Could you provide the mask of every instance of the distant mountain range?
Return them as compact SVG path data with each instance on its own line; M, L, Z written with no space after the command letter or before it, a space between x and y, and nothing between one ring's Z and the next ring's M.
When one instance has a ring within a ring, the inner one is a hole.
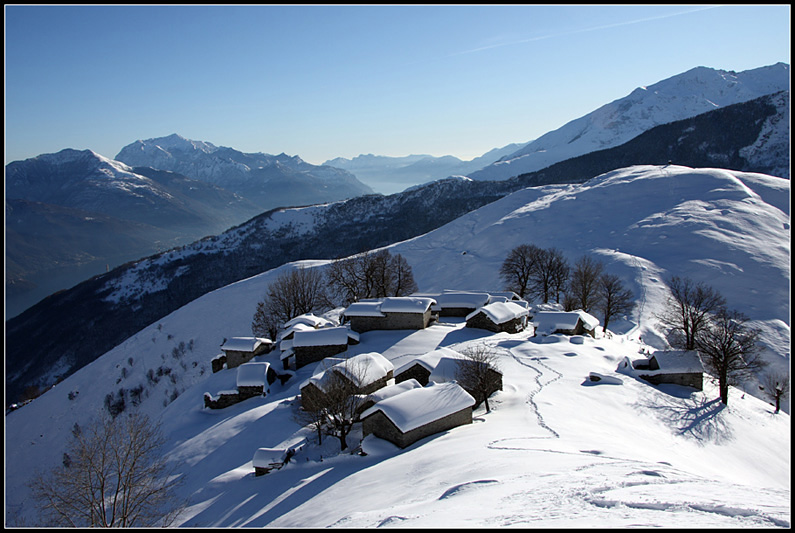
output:
M496 148L479 157L466 161L450 155L438 157L429 155L412 155L400 157L393 157L369 154L356 156L352 159L338 158L326 161L325 165L341 168L349 171L378 192L386 194L390 194L402 191L409 187L418 185L442 178L459 175L465 176L480 169L521 148L523 144L511 144L502 148Z
M211 143L186 139L176 134L165 137L137 141L125 147L117 154L115 159L131 166L143 166L174 172L217 186L246 198L260 207L262 211L276 207L306 205L350 198L374 192L371 188L361 182L350 172L327 165L318 166L304 162L300 157L283 154L245 153L226 147L217 147Z
M393 195L366 195L343 201L300 208L270 210L219 235L112 270L44 300L6 323L7 398L13 400L29 385L46 386L84 366L131 335L205 293L293 261L305 259L331 259L381 247L422 235L519 189L551 183L578 183L615 169L640 164L665 165L669 160L681 166L726 168L751 172L765 172L789 167L788 134L789 92L784 92L725 107L681 121L657 126L621 146L590 153L506 180L482 181L461 178L440 180ZM776 206L789 214L788 206Z
M6 313L13 316L45 297L122 263L188 243L205 236L219 233L273 207L288 205L306 205L349 198L373 192L347 171L330 167L311 165L298 158L285 155L248 154L173 135L129 144L114 161L91 151L65 150L6 165Z

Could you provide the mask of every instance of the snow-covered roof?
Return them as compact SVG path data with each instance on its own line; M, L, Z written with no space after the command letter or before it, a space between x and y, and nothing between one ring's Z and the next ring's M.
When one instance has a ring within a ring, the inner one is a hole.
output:
M368 385L384 377L395 369L392 363L382 355L376 352L370 352L354 356L341 363L334 365L333 369L348 377L356 386L361 387Z
M269 468L272 464L283 463L286 458L286 449L264 448L258 448L255 453L252 461L254 468Z
M279 334L278 339L281 340L293 333L299 331L304 331L315 330L315 327L301 322L293 324Z
M357 387L363 387L387 376L389 372L394 370L393 364L382 355L376 352L369 352L345 359L327 368L327 362L320 362L315 374L301 385L301 389L308 384L312 383L322 390L326 390L326 386L332 378L331 371L335 371L346 377Z
M381 313L425 313L432 305L436 303L433 298L421 297L388 297L383 300L380 307Z
M468 320L480 313L484 313L490 320L496 324L502 324L523 316L527 316L529 312L528 308L513 302L496 302L491 304L484 306L469 314L466 318Z
M403 433L440 419L466 408L474 406L475 402L474 398L455 382L446 383L430 383L426 387L412 389L383 400L377 403L362 414L362 420L378 411L383 412L395 425Z
M350 330L343 325L338 327L329 327L325 328L304 330L295 332L292 342L292 347L319 346L347 345Z
M354 316L359 316L382 317L384 316L380 309L381 305L381 301L363 301L361 302L356 302L352 304L344 311L344 315L349 317Z
M331 321L325 318L316 316L312 313L306 313L292 319L284 324L284 329L288 329L297 324L301 324L315 328L320 328L334 325Z
M406 380L400 383L389 385L378 390L370 394L370 397L373 401L378 402L397 395L412 389L422 388L422 385L417 380L412 378L413 379Z
M444 347L439 347L439 348L416 358L404 364L395 371L395 375L399 375L405 370L415 364L420 364L428 370L428 371L433 372L442 358L453 359L460 359L464 358L462 354L450 348Z
M568 330L576 328L577 321L581 319L586 329L592 330L601 323L597 318L583 311L582 310L567 312L544 311L536 313L533 319L533 323L537 331L543 333L551 333L558 330Z
M236 385L239 387L244 386L264 386L268 380L266 378L268 369L270 365L266 362L248 362L237 367Z
M255 337L232 337L231 339L227 339L221 347L222 350L226 351L230 350L234 351L253 352L262 344L273 344L270 339Z
M460 291L446 291L435 297L438 307L443 308L477 308L487 304L490 297L489 293L482 292Z
M697 352L693 350L673 350L671 351L657 351L652 354L650 358L656 359L660 368L658 372L669 373L686 373L703 372L703 366Z
M344 315L349 317L356 316L384 317L386 313L424 313L437 302L432 298L426 297L387 297L382 300L376 301L362 301L353 303L344 311Z

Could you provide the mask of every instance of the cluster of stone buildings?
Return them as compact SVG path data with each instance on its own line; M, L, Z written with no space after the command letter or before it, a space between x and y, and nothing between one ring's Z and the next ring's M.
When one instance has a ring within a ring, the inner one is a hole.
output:
M222 353L212 361L213 371L237 368L236 390L219 392L216 396L205 392L205 407L222 408L254 396L267 394L269 386L278 379L285 381L299 369L312 364L316 365L311 377L299 385L302 410L315 411L328 404L330 394L342 385L349 395L359 399L357 414L365 436L372 434L404 448L420 439L471 422L477 395L461 386L455 378L464 355L449 348L440 348L417 357L397 368L381 354L374 351L346 357L348 348L359 343L361 333L377 330L421 330L451 317L463 318L467 327L507 333L528 332L532 335L595 335L600 321L584 311L534 310L514 293L491 293L475 291L444 291L356 302L342 312L339 324L312 314L300 315L286 324L275 342L257 337L239 337L226 340L221 347ZM646 360L624 360L618 369L654 383L674 383L701 389L703 370L696 354L687 352L657 352ZM283 462L278 450L260 449L256 466L260 474ZM269 353L278 348L281 369L277 371L270 363L251 361L255 357ZM502 376L497 369L489 369L494 387L489 394L502 389Z

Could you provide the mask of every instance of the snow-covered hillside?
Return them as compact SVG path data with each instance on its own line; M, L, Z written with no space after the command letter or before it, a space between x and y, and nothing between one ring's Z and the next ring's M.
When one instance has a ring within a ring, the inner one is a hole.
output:
M717 108L751 100L765 95L788 90L790 80L789 65L781 63L737 73L703 67L699 67L646 87L640 87L627 96L605 105L596 110L534 140L512 154L467 176L484 180L504 179L545 168L557 162L588 153L620 145L655 126L698 115Z
M731 307L748 314L763 331L767 359L778 369L790 366L789 284L790 272L789 181L757 174L669 166L620 169L580 185L549 186L519 191L428 234L389 248L407 258L422 292L448 288L501 290L498 268L508 252L521 242L560 248L571 261L588 252L598 257L636 293L637 305L630 315L611 326L612 337L597 339L498 334L472 329L454 318L422 331L367 332L349 354L377 351L397 365L440 346L459 348L484 342L499 352L505 387L492 398L493 412L476 411L475 422L425 439L403 450L369 436L361 445L367 455L338 455L332 438L322 448L307 444L285 468L255 479L251 460L258 447L288 447L313 434L293 421L298 385L313 372L308 366L283 385L273 385L269 395L217 411L203 409L203 394L234 388L235 371L210 372L210 364L224 338L248 335L255 308L268 286L290 264L206 294L145 329L6 418L6 524L36 521L25 485L32 471L60 464L62 447L75 423L83 424L121 391L141 390L137 408L161 420L169 441L167 454L178 466L191 506L181 525L193 527L501 527L790 527L790 418L755 396L734 388L725 409L709 382L703 393L674 386L655 387L617 371L622 358L665 347L654 318L666 298L665 276L675 274L705 281L723 293ZM303 266L323 268L325 261L307 262ZM277 365L278 353L260 357ZM592 371L608 379L589 381Z

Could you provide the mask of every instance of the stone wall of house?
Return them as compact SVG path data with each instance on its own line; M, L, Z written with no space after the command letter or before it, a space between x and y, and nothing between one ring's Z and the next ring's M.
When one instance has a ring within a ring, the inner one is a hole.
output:
M263 386L238 386L239 402L249 398L263 395L265 391Z
M430 309L424 313L389 313L384 316L356 316L350 317L351 329L359 333L374 330L391 330L414 329L423 329L427 327L431 318L431 311Z
M425 437L454 428L461 425L472 423L472 407L468 407L457 412L404 433L398 429L382 411L377 411L363 420L363 436L371 434L389 441L401 448L404 448Z
M694 388L698 390L703 390L703 373L658 373L660 374L644 375L639 375L639 377L654 385L665 384L675 384Z
M393 379L393 371L390 370L384 377L369 384L365 386L360 388L357 392L363 395L370 394L386 386L389 380Z
M428 384L431 372L425 367L419 363L415 363L402 371L400 374L395 375L395 382L400 383L409 379L416 379L423 387Z
M342 345L308 346L293 346L295 366L294 371L308 364L322 361L325 357L332 357L346 351L348 346L347 343Z
M227 360L226 354L220 354L212 359L211 362L212 372L215 373L223 369L225 364L226 364Z
M326 399L325 393L313 383L309 383L300 389L301 401L302 408L306 411L316 411L325 403Z
M222 409L240 402L241 400L240 395L238 391L229 391L220 393L215 399L210 393L204 393L204 404L206 408L215 409Z
M249 352L230 350L225 351L227 360L226 363L228 369L235 368L251 360L254 356L254 352Z
M466 321L466 327L481 329L498 333L500 332L515 333L522 331L526 322L526 317L519 317L501 324L497 324L487 317L485 313L481 312Z
M441 307L439 313L440 317L465 317L472 313L477 308L451 307Z

